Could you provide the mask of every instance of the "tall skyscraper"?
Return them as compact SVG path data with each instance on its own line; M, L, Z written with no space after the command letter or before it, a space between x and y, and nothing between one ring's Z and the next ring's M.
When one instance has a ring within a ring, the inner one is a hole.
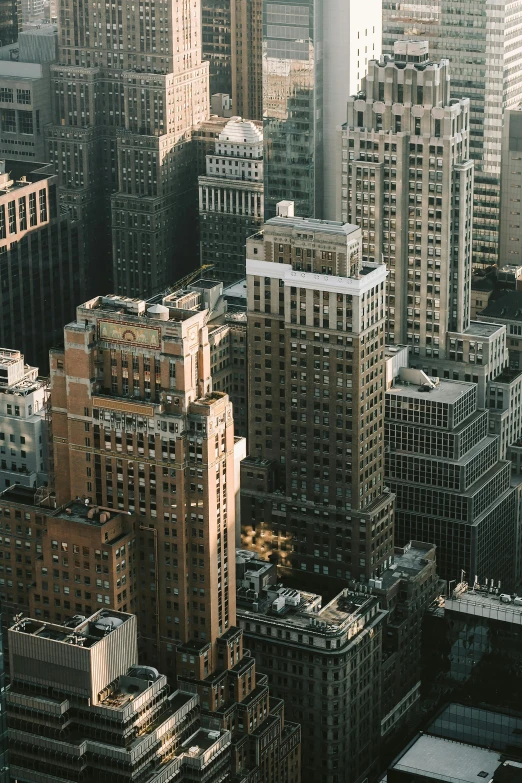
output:
M395 44L394 59L370 60L361 95L352 95L348 101L346 122L341 131L342 161L337 170L338 217L361 225L363 236L363 258L373 262L383 262L389 267L387 342L412 346L413 355L445 358L447 331L465 331L470 322L471 235L473 208L473 164L469 159L469 103L468 99L450 100L450 77L448 60L433 64L429 59L427 42Z
M231 0L202 0L201 6L202 26L202 55L204 60L209 62L209 73L210 95L217 93L225 93L231 95L232 91L231 25Z
M500 207L499 263L502 267L507 264L521 265L522 261L522 196L520 192L522 185L522 102L511 109L506 109L504 113L501 153L501 184Z
M78 222L60 210L57 194L57 179L49 166L36 168L34 163L0 160L0 346L22 351L28 361L46 372L49 364L49 348L62 340L64 323L73 316L75 306L85 293L85 276L82 233Z
M199 694L203 714L217 727L236 730L240 737L232 761L232 772L258 767L260 779L281 783L299 783L299 726L285 722L283 705L270 703L266 678L256 678L255 661L243 654L242 631L235 627L235 561L236 455L243 443L235 438L232 406L226 393L212 390L211 355L207 319L220 286L202 284L197 288L178 289L157 304L113 295L94 298L77 308L77 320L65 326L65 349L51 351L51 387L54 472L57 503L70 504L70 498L80 497L107 523L105 511L136 514L135 546L140 558L131 565L139 581L133 599L138 620L143 658L165 670L181 688ZM269 725L274 730L269 743L264 742Z
M263 13L263 109L265 152L265 214L268 219L276 214L276 204L283 199L294 200L297 214L310 217L333 219L335 214L336 127L344 120L344 107L349 96L357 91L369 59L381 55L381 0L372 0L364 5L353 0L264 0Z
M18 31L19 26L18 19L18 7L17 0L0 0L0 45L4 46L17 41Z
M250 412L249 423L249 458L242 463L242 493L244 508L246 546L271 555L277 563L296 569L346 578L364 579L378 575L390 563L393 552L393 497L384 485L384 383L385 265L362 262L360 229L351 224L294 217L291 201L278 205L279 215L264 224L262 231L247 240L248 360Z
M54 124L48 129L49 158L59 174L62 203L86 225L87 255L94 289L102 284L105 289L111 268L114 289L133 296L154 294L179 277L188 264L197 265L197 248L191 244L197 213L197 185L192 156L191 129L208 115L208 65L201 60L201 27L200 4L170 0L164 3L129 4L121 1L102 6L90 1L78 6L76 0L66 0L60 11L58 63L51 69Z
M232 98L234 112L238 115L249 119L261 121L263 117L262 56L263 39L262 26L263 0L231 0L231 38L232 60Z
M452 93L456 98L468 97L471 103L470 122L470 157L475 163L473 239L473 265L485 265L498 262L500 205L501 142L504 109L516 106L522 100L522 31L517 4L505 2L494 5L486 0L476 0L472 3L461 0L432 0L416 3L400 3L383 0L383 52L392 54L394 41L407 39L428 40L431 58L449 58L452 78Z
M213 264L211 276L227 285L234 283L245 277L245 241L263 223L263 129L253 122L236 117L229 121L216 141L215 150L206 155L206 174L199 177L199 208L201 265Z

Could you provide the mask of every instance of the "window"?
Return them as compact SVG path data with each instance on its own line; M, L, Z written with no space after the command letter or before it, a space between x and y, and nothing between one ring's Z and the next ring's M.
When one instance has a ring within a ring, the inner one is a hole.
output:
M16 133L16 114L15 110L7 109L2 109L1 114L1 128L2 132L7 133Z
M29 193L29 210L30 226L37 226L37 220L36 197L36 193Z
M2 87L0 90L0 102L9 103L14 103L13 93L13 89L9 88Z
M23 104L31 104L31 91L27 89L17 89L17 102Z
M33 119L32 112L20 110L18 113L19 125L19 132L22 134L33 134Z
M41 189L39 192L40 217L41 222L47 221L47 194L45 189Z

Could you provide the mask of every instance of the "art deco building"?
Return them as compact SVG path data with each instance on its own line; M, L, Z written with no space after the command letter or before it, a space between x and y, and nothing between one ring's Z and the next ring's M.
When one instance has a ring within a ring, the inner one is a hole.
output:
M265 156L265 218L272 218L276 213L276 203L287 198L295 202L297 214L307 217L334 219L336 207L335 175L336 169L336 128L344 120L344 108L349 96L358 90L368 61L381 54L381 0L371 0L365 4L351 0L263 0L263 109Z
M161 304L113 295L95 298L78 307L76 320L64 328L64 349L51 351L52 428L56 502L64 505L59 514L74 517L77 509L70 507L70 498L79 497L99 520L96 530L115 514L131 522L135 517L135 558L123 557L128 564L127 601L133 600L140 633L140 656L163 669L180 688L199 695L203 715L212 726L233 733L232 771L279 783L299 783L299 726L285 722L283 703L270 698L265 678L256 676L254 659L243 653L242 632L236 627L234 550L237 469L236 454L241 452L242 441L234 436L232 403L224 392L212 390L209 316L218 287L213 283L190 289L179 289L164 297ZM123 586L116 571L116 601L123 600ZM77 529L65 543L82 546ZM101 555L102 586L106 578Z
M474 206L473 235L473 265L498 263L499 240L501 156L504 111L518 105L522 98L522 35L518 5L503 2L495 6L484 0L469 3L464 0L435 0L428 2L398 3L393 0L383 0L383 53L392 54L394 43L399 40L412 39L429 41L430 56L436 60L447 58L451 64L452 96L470 98L469 141L469 157L474 161L475 173L473 194Z
M58 63L51 68L53 124L48 130L49 158L58 173L62 203L87 226L88 258L94 289L101 283L105 289L111 268L114 289L131 296L156 294L177 278L197 257L197 248L190 245L197 216L197 191L191 140L192 128L209 116L208 65L201 60L201 20L199 3L177 2L134 4L121 2L100 6L90 1L78 7L76 0L66 0L59 17L59 42Z
M236 117L229 121L216 141L215 150L206 155L206 174L198 178L199 188L200 255L202 266L213 264L212 277L228 285L245 278L245 240L259 228L263 221L264 210L263 195L263 134L259 124Z
M434 63L429 60L427 42L395 44L394 59L370 60L361 95L353 95L348 101L346 122L341 131L342 159L338 171L338 217L361 225L363 235L363 259L385 263L389 269L387 339L391 343L411 345L413 356L442 358L448 355L447 332L464 332L470 321L471 240L473 208L473 164L469 158L469 99L450 99L449 61Z
M278 204L279 216L264 223L262 231L247 240L248 360L250 412L249 423L249 458L242 463L243 530L245 546L263 552L281 564L299 570L357 579L376 576L387 566L393 553L393 497L384 485L384 382L385 265L362 262L360 229L351 224L294 217L292 202Z
M263 0L230 0L231 10L231 42L232 64L232 94L233 108L235 113L246 118L259 121L263 119L262 51L263 43L262 21L263 5Z
M32 365L38 365L45 374L49 365L49 348L61 340L64 323L73 316L75 305L85 294L85 277L82 233L78 222L60 210L57 194L57 179L50 168L24 162L0 160L0 346L21 351Z

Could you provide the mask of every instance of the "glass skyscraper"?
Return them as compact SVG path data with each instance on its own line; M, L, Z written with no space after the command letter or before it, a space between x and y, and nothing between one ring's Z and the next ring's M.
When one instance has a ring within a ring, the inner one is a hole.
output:
M471 102L470 133L470 157L475 163L473 248L473 264L482 266L498 262L505 263L505 259L498 259L500 204L501 137L504 109L517 105L522 99L522 29L519 5L502 0L496 4L483 0L431 0L427 2L405 3L389 0L383 0L383 52L392 54L394 41L408 39L429 40L430 56L435 60L449 58L452 78L451 93L454 98L468 97Z
M368 0L363 4L358 0L263 0L263 113L265 149L265 220L276 215L276 204L283 199L295 202L295 215L333 219L335 214L336 127L345 121L347 100L358 89L369 59L379 56L381 47L381 0Z

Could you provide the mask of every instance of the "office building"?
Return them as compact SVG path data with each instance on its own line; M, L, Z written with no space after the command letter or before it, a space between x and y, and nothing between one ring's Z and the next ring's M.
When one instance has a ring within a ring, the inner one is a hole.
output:
M336 214L336 192L335 187L337 163L336 128L344 121L347 98L358 91L368 61L381 54L381 29L382 9L381 0L373 0L363 5L357 1L315 0L265 0L263 7L263 109L265 156L265 217L275 217L277 203L285 198L295 201L297 215L333 219Z
M45 161L45 151L44 128L51 120L50 105L50 89L49 66L45 64L4 61L0 61L0 108L1 128L0 155L11 160L22 160Z
M433 542L437 548L437 570L442 579L449 580L459 578L462 571L501 580L506 589L512 589L515 581L515 560L513 553L517 551L518 525L515 491L510 485L511 463L498 457L499 448L498 437L489 434L488 411L478 409L476 384L429 378L423 371L401 368L385 396L386 458L386 482L395 496L395 543L401 546L413 539Z
M409 39L429 41L430 56L435 59L447 58L451 64L451 90L454 97L466 97L470 99L469 141L469 155L475 166L473 197L474 206L473 229L473 266L486 266L498 261L499 238L501 157L504 111L517 106L522 98L522 80L520 76L520 67L522 55L522 34L516 5L502 2L494 11L485 0L469 3L458 0L435 0L431 3L401 3L383 0L383 52L391 55L395 41ZM477 19L481 20L476 31Z
M260 232L247 240L248 360L249 390L249 458L242 463L243 544L295 570L360 580L379 575L393 555L393 496L384 485L384 305L386 266L361 262L361 230L354 225L294 217L292 201L278 204L279 216L266 222Z
M499 249L498 261L500 265L522 263L522 246L521 197L519 192L522 184L522 104L504 110L501 145L500 214Z
M222 281L226 285L232 284L245 277L246 238L255 233L262 224L264 212L263 195L263 139L262 128L254 122L232 117L217 138L214 151L206 155L206 174L198 178L199 190L200 258L202 267L208 264L214 265L211 274L214 279Z
M337 173L338 218L360 223L363 234L363 259L385 263L389 269L387 342L411 345L414 357L446 358L447 352L447 332L464 332L470 321L471 233L473 209L473 164L469 158L469 99L450 99L449 61L434 63L429 60L428 42L410 43L395 44L394 57L370 60L360 95L352 95L347 102L347 117L339 138L342 160Z
M61 202L86 226L87 256L94 290L101 284L105 290L111 272L115 291L133 296L150 295L162 290L197 264L197 248L192 241L197 224L197 188L191 140L192 129L209 115L208 64L201 61L201 27L200 4L175 7L174 3L124 6L105 6L99 8L89 1L78 11L76 0L67 0L60 12L58 62L51 67L53 123L47 131L49 158L59 175Z
M522 777L522 766L520 762L508 759L497 751L492 750L434 736L421 734L414 739L399 755L388 768L387 779L392 783L411 783L415 780L424 783L445 783L448 779L457 780L461 783L476 783L477 778L484 778L495 783L511 781L517 783Z
M83 499L69 501L58 507L50 489L40 490L16 484L0 494L2 540L0 544L0 599L8 621L21 611L36 619L61 624L74 615L89 615L104 606L126 612L133 610L137 604L136 547L139 527L135 516L86 504Z
M520 674L520 639L522 631L522 598L508 592L507 584L490 578L491 571L458 584L454 581L447 592L448 596L427 612L423 632L423 675L427 693L435 699L451 694L451 698L475 707L489 705L494 708L513 710L512 716L520 718L518 711L522 694L522 678ZM520 741L515 730L510 741L504 728L504 742L512 746L518 744L520 754ZM480 738L473 740L489 746L495 745ZM466 730L465 722L460 723L460 733ZM500 728L500 720L495 724Z
M382 655L381 736L387 744L395 733L418 722L421 690L421 648L423 616L427 608L439 594L440 586L437 571L434 545L411 541L402 547L395 547L392 565L377 579L367 581L366 588L379 600L381 608L387 611L382 640Z
M232 98L234 110L237 114L246 118L259 121L263 120L263 68L262 64L263 30L262 24L263 0L231 0L231 43L232 65Z
M1 542L10 556L0 559L7 566L2 585L10 602L20 590L17 605L27 603L36 622L64 623L73 612L87 616L96 604L137 613L140 636L140 658L155 663L163 661L172 681L195 697L198 693L205 724L238 734L231 760L231 774L248 771L253 777L278 783L298 783L300 774L299 727L285 720L283 702L271 700L265 678L256 676L254 660L243 654L242 633L235 625L235 572L229 568L229 549L235 546L236 485L242 440L234 437L232 407L226 394L212 390L208 316L222 288L214 283L176 291L159 304L114 296L96 298L79 307L76 321L65 326L65 348L51 350L52 421L54 491L44 498L26 488L14 486L4 492L2 525L8 533ZM13 564L11 530L17 525ZM40 557L34 565L33 546ZM179 557L188 546L189 558Z
M362 779L377 769L380 737L382 638L386 613L380 606L377 598L365 592L346 589L323 607L321 596L304 590L285 588L278 584L276 566L257 559L254 553L239 551L238 556L238 623L260 670L268 677L271 689L278 697L284 699L287 713L302 724L302 761L307 781L319 775L328 783L348 783Z
M49 348L62 340L63 324L73 315L75 306L83 294L85 285L83 243L78 223L59 209L55 174L47 167L35 168L35 164L0 160L0 277L1 281L0 308L0 345L6 348L20 350L31 365L39 367L42 373L46 373L49 365Z
M47 431L46 412L48 392L48 381L38 377L38 369L25 364L23 355L18 351L7 349L0 349L0 424L2 431L0 435L0 490L16 483L35 488L47 483Z
M0 46L6 46L17 41L18 31L19 25L17 0L1 0L0 5Z
M231 42L231 0L202 0L201 9L202 31L202 59L209 62L209 76L210 94L221 93L232 94L232 65Z
M226 393L212 390L209 315L217 305L223 287L204 280L194 288L175 290L157 303L114 296L97 297L78 307L76 320L65 327L65 349L51 351L51 386L54 470L57 503L68 503L72 496L91 500L93 505L138 515L136 535L140 558L132 568L138 581L137 609L142 659L161 664L178 685L200 696L203 713L214 725L239 732L232 760L233 773L246 769L273 783L297 783L299 779L299 727L285 721L283 703L270 701L265 680L256 677L254 660L243 654L242 633L235 625L235 517L237 501L237 460L244 452L241 439L234 438L233 407Z
M8 727L12 778L34 782L44 777L66 781L112 777L117 781L139 775L154 783L162 781L190 781L224 780L232 771L231 732L218 728L203 728L198 695L180 690L170 691L166 677L153 667L138 664L136 617L113 609L98 611L88 618L77 617L64 624L50 623L28 618L18 620L9 630L9 647L11 686L7 694Z

